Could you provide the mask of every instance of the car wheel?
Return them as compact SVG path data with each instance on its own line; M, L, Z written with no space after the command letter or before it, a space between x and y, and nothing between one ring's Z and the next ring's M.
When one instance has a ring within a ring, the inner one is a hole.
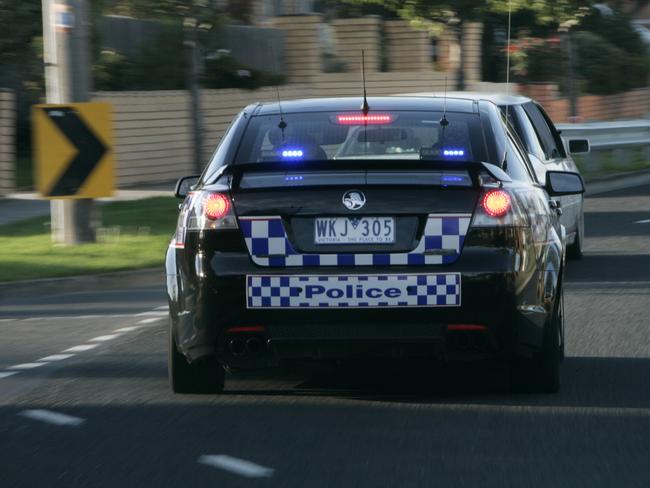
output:
M189 363L183 354L178 351L172 334L173 333L169 333L169 341L168 374L171 388L174 393L193 393L202 394L219 393L223 392L225 372L223 368L218 362L215 357L206 358L195 363Z
M542 349L532 359L514 359L510 364L511 380L511 385L514 391L523 392L546 393L557 393L560 388L560 367L562 360L564 344L563 337L564 325L563 292L560 288L552 317L546 324Z
M576 260L581 259L583 255L584 229L584 215L582 209L581 211L575 237L574 243L567 247L567 256L569 259Z

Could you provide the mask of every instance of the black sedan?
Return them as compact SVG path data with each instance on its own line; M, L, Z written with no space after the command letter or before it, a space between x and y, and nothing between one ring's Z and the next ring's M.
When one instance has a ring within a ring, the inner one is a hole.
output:
M463 360L494 358L509 361L514 386L546 392L558 391L564 332L562 287L567 235L560 221L556 198L585 191L578 173L548 170L544 185L538 184L525 148L492 101L454 98L385 97L367 99L323 99L249 105L238 115L222 140L204 174L180 179L175 194L182 199L177 229L167 252L166 266L170 316L169 375L175 392L223 392L225 370L310 361L340 362L394 357Z

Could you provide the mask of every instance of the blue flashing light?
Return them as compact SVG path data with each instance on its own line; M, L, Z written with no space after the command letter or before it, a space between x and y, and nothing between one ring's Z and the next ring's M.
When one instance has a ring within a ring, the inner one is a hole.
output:
M288 175L286 176L285 177L285 181L301 181L305 178L303 176L299 175Z
M460 182L464 181L464 178L460 176L443 176L442 179L442 181L447 182Z
M444 149L443 151L443 155L447 157L462 157L465 155L465 151L462 149Z
M302 149L286 149L281 152L282 157L284 158L291 159L296 159L301 158L305 155Z

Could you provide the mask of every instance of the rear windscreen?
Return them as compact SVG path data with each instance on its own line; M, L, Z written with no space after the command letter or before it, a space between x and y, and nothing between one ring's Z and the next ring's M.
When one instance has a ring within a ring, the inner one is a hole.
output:
M448 112L443 120L443 112L407 111L356 113L322 112L284 114L281 122L280 115L265 115L252 117L243 135L235 163L310 161L361 159L375 160L388 159L463 161L489 161L481 126L481 120L477 114Z

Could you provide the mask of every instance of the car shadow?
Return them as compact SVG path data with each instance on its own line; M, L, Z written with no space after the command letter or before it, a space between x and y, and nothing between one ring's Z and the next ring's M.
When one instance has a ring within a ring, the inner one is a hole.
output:
M391 403L493 405L613 408L650 408L650 358L576 357L567 357L563 363L561 392L554 394L511 394L507 366L496 362L450 363L420 367L395 365L369 369L313 374L290 390L250 391L238 388L236 383L226 387L226 395L252 395L327 396L371 402Z

